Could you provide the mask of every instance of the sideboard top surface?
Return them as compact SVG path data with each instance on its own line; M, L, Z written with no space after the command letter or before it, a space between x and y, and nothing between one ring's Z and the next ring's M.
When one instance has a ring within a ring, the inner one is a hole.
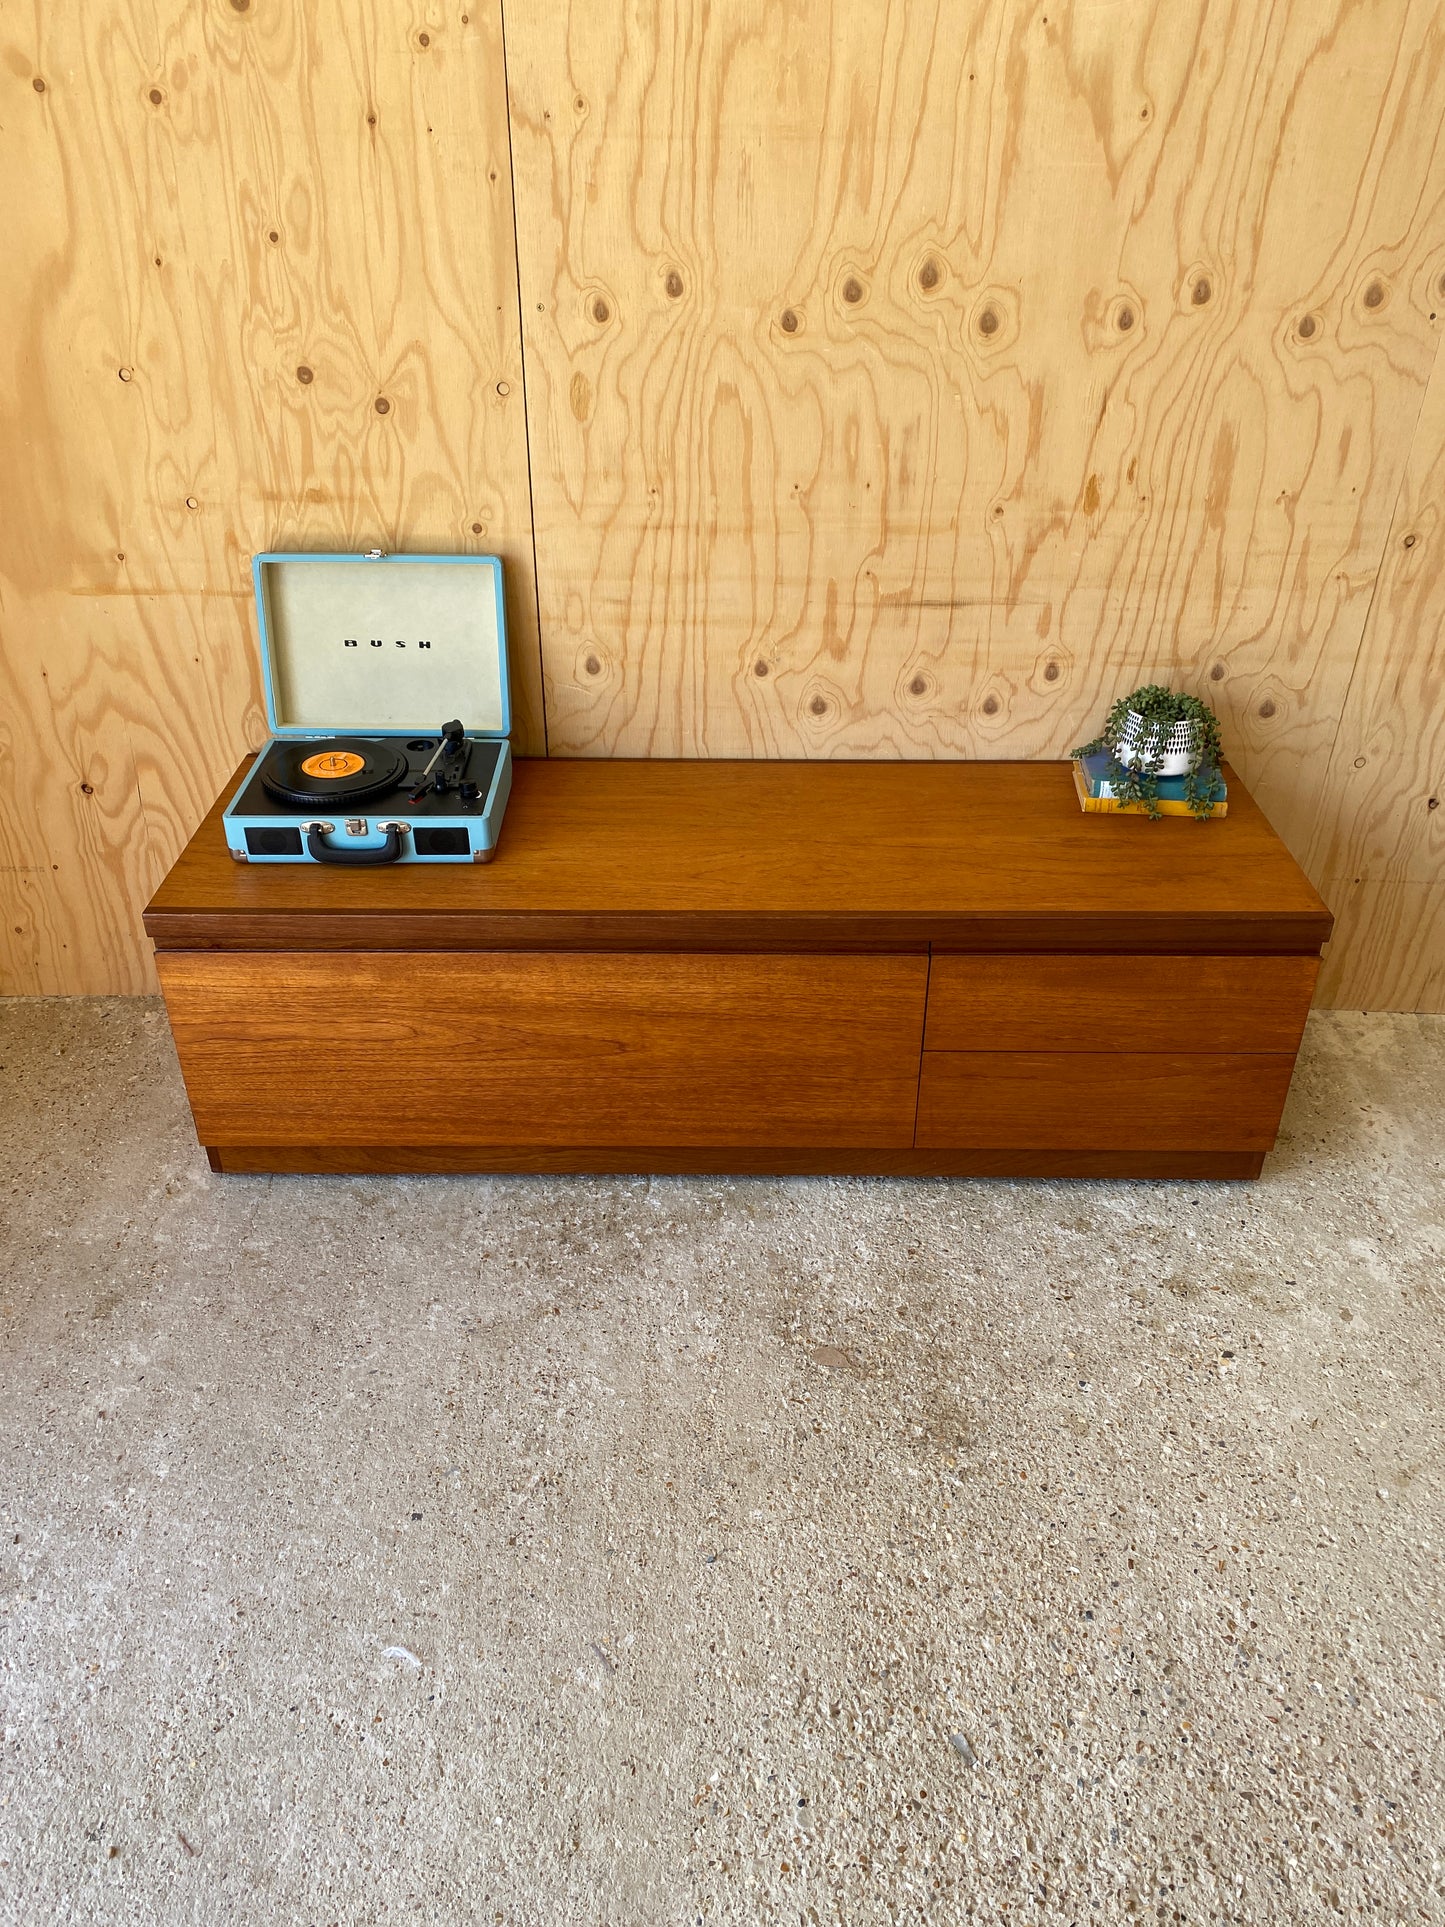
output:
M671 948L867 948L1314 951L1330 936L1331 914L1231 770L1228 817L1207 823L1081 813L1067 763L683 761L519 759L495 862L485 865L414 865L372 869L237 863L224 847L219 813L247 768L244 764L156 892L144 921L160 947L459 948L516 947Z

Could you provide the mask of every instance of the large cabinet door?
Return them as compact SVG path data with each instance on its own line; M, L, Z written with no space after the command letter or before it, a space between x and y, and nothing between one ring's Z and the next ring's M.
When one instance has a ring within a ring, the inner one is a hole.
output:
M161 951L157 963L200 1139L211 1146L728 1146L907 1147L913 1140L928 968L925 956L486 952L248 953Z

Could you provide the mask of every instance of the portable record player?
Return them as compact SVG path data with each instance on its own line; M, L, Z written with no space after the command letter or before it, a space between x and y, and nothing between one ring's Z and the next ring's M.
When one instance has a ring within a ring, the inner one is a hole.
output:
M510 710L501 563L495 556L261 554L253 564L270 739L222 816L227 845L237 861L360 865L423 862L484 862L492 859L511 783Z

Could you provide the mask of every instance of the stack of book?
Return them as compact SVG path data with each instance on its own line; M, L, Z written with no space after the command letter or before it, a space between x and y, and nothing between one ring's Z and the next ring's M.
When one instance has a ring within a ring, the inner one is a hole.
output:
M1086 812L1103 812L1148 814L1147 805L1141 802L1124 802L1117 799L1107 774L1111 760L1107 752L1101 751L1073 759L1073 777L1081 808ZM1159 814L1170 816L1187 816L1192 814L1186 795L1187 776L1170 776L1157 778ZM1227 814L1227 789L1218 768L1199 772L1213 803L1212 817L1222 817Z

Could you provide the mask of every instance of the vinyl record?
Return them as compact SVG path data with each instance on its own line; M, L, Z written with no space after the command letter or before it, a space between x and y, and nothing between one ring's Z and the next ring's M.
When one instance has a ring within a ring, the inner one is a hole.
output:
M260 773L265 790L276 800L304 807L319 803L354 803L396 788L406 780L409 762L402 747L386 742L336 738L319 741L274 744Z

